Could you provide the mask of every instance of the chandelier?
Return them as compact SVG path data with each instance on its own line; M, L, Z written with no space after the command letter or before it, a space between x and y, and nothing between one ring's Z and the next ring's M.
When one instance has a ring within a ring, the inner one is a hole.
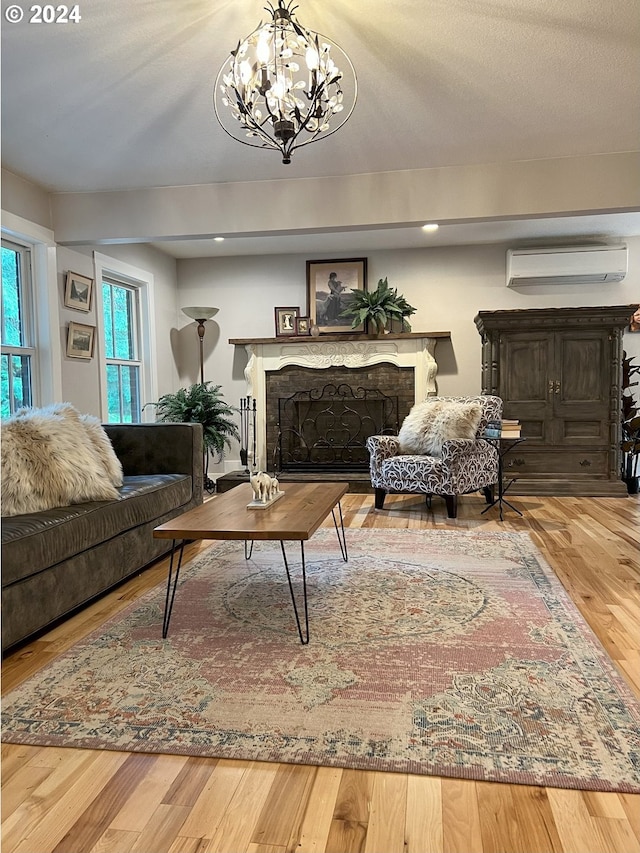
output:
M325 37L303 27L295 20L293 0L278 0L277 8L270 3L264 8L272 17L272 21L260 25L233 50L217 76L214 94L214 111L224 131L234 139L250 146L275 149L281 152L284 165L290 163L292 152L296 149L331 135L346 123L354 110L357 93L357 80L352 63L339 46Z

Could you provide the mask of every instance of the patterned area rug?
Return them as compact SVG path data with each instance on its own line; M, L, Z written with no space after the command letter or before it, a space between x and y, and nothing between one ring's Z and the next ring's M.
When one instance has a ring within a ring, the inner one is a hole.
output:
M334 530L323 529L306 545L311 642L305 647L299 641L278 544L256 543L251 561L245 561L242 543L216 543L182 570L168 640L160 639L165 589L158 587L4 698L3 740L16 743L172 753L341 766L595 790L640 792L640 707L549 567L526 534L404 530L348 530L349 563L342 562ZM300 557L297 544L289 544L290 557Z

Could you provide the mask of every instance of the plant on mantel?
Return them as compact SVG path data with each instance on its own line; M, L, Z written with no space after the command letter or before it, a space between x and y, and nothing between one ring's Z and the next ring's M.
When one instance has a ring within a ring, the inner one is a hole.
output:
M397 289L390 287L386 277L379 280L376 290L370 292L354 288L348 307L339 315L353 320L351 328L355 329L364 324L368 332L382 333L391 327L394 321L399 323L401 331L406 332L411 331L411 326L406 318L417 310L409 304L403 295L398 294Z
M640 385L640 381L632 381L633 376L640 376L640 365L632 363L632 359L624 352L623 356L622 399L622 466L621 477L626 482L628 493L637 494L639 489L640 469L639 463L640 457L640 406L635 399L631 388Z

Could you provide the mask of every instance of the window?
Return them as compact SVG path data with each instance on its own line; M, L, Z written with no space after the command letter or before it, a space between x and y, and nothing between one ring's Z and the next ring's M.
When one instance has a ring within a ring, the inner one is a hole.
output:
M154 289L154 277L152 273L121 260L94 252L95 280L98 286L96 303L98 328L100 332L100 345L98 349L100 366L101 417L104 422L115 422L135 423L155 420L155 411L150 407L145 409L145 403L157 400Z
M23 406L32 406L33 392L33 376L36 354L33 333L31 267L31 254L29 249L23 246L2 240L2 298L1 321L1 417L7 417Z
M139 318L140 314L137 288L121 282L104 278L102 282L102 300L104 328L107 390L107 422L136 423L141 421L141 407L140 396L142 363L139 354L139 339L140 335Z

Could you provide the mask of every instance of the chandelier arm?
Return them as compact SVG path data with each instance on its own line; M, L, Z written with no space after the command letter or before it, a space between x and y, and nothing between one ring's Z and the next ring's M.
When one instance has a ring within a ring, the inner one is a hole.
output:
M230 138L234 140L250 147L254 147L264 149L266 146L277 150L281 149L273 143L271 139L261 128L257 127L255 132L261 134L261 138L265 139L267 146L263 143L259 144L240 137L233 134L224 126L218 114L217 106L214 99L214 111L222 129Z
M340 129L348 119L353 111L353 108L342 123L332 130L327 132L323 132L317 131L312 138L300 141L291 147L291 153L296 150L317 141L325 139L332 135Z
M319 137L321 139L325 139L341 129L351 116L355 108L357 97L357 79L355 75L355 70L351 65L354 76L354 100L346 116L335 128L325 132ZM293 147L292 151L314 142L318 141L319 130L317 130L313 138L301 141Z
M317 104L320 97L324 91L325 86L324 82L319 86L314 83L314 86L317 91L313 97L307 96L311 102L310 105ZM300 127L298 133L302 130L306 130L311 119L315 117L314 113L313 113L310 108L305 119L300 118ZM313 139L308 141L315 141L315 137L317 137L320 132L319 128L316 132L310 131L308 132L313 133ZM343 122L338 126L340 127L345 122Z
M273 148L275 150L281 150L273 142L269 136L255 120L251 114L244 101L234 87L234 91L236 98L242 106L242 114L247 117L247 122L251 122L251 126L243 125L250 130L256 133L267 143L267 147ZM219 88L220 80L224 73L225 69L225 65L223 65L218 74L216 79L214 91L213 102L214 112L219 123L226 134L231 138L244 144L250 147L265 148L264 144L253 143L232 134L225 126L220 115L216 98L216 94ZM269 120L266 115L263 124Z

